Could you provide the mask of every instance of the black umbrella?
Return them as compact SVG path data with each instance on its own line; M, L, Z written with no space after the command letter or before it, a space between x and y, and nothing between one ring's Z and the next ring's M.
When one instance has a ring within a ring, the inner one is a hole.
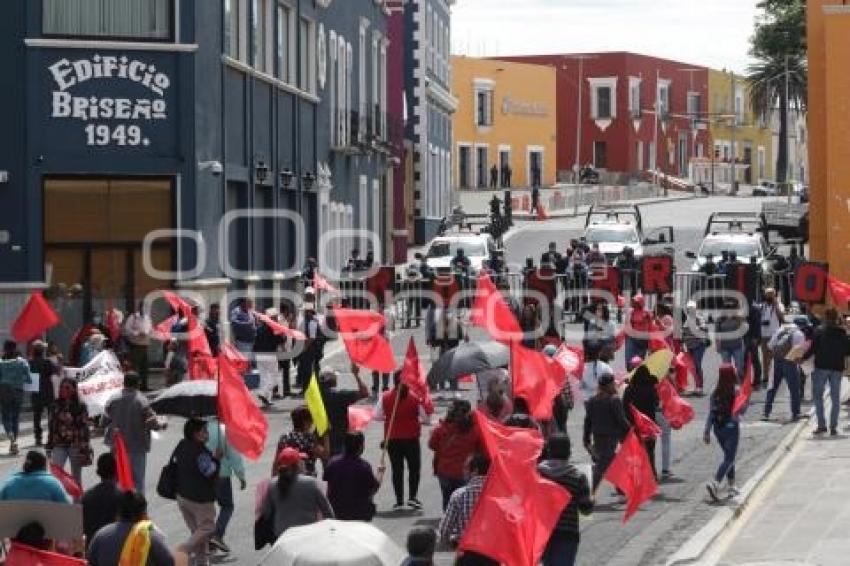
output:
M449 380L467 375L476 374L484 370L507 366L510 360L510 353L508 347L496 342L490 341L486 342L470 342L464 343L444 353L432 366L428 375L428 382L433 385L445 380Z
M162 391L151 403L152 408L157 414L187 417L200 417L215 416L217 412L217 399L218 389L216 380L192 380L178 383Z

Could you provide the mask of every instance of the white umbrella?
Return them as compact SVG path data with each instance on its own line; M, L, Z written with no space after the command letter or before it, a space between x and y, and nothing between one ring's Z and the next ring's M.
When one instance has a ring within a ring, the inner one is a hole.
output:
M405 558L405 554L385 533L368 523L353 521L341 521L328 519L309 525L291 528L284 532L261 562L260 565L289 566L325 566L331 564L341 566L398 566Z

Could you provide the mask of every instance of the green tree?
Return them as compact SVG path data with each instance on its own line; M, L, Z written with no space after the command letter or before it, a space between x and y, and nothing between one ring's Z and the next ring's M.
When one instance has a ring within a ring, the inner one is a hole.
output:
M751 39L751 55L757 60L748 70L749 102L754 113L763 117L769 124L774 112L779 112L779 144L776 161L776 181L783 182L787 180L789 156L788 151L789 126L787 109L795 109L805 113L807 102L806 10L806 0L763 0L757 4L763 13L756 21L754 33ZM788 95L786 98L786 72L788 77Z

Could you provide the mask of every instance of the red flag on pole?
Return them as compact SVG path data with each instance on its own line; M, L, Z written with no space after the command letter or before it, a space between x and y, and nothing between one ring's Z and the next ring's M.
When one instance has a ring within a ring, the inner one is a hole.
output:
M541 477L536 468L536 461L542 449L543 439L537 430L511 428L492 421L476 411L475 416L491 465L484 487L459 544L459 550L479 553L503 564L514 565L527 565L538 564L547 545L553 530L563 510L570 501L570 494L562 487Z
M358 432L363 432L374 418L375 410L373 407L352 405L348 407L348 425L349 431Z
M250 367L250 363L246 357L230 342L221 342L220 355L224 355L227 359L231 367L240 375L248 371Z
M637 409L631 404L629 404L630 412L635 429L640 437L643 439L653 439L658 437L662 433L661 429L653 420Z
M584 351L582 347L570 345L562 342L552 359L560 364L566 372L568 377L572 377L577 379L581 379L584 369Z
M60 318L48 303L40 291L32 294L18 315L11 328L11 333L15 340L19 342L28 342L37 338L43 335L45 331L59 324Z
M514 396L523 398L527 400L532 417L539 420L552 420L553 400L562 391L567 379L567 373L564 367L558 362L544 354L524 347L518 343L512 342L510 346L511 352L511 372Z
M746 369L742 385L733 403L732 414L734 416L740 413L747 404L751 395L753 387L752 362L748 357L746 364Z
M123 436L119 430L115 430L112 437L113 443L113 450L116 461L117 469L117 479L119 487L125 491L131 491L135 489L135 484L132 475L132 470L125 442Z
M225 431L227 439L238 452L252 460L258 459L262 454L268 432L268 423L265 417L255 403L241 376L240 372L235 368L225 354L221 353L218 357L219 375L219 384L218 401L219 419L225 426Z
M634 515L641 504L648 500L657 493L657 483L647 453L633 428L627 435L618 452L605 474L603 478L616 486L625 494L628 502L623 521L625 523Z
M411 393L413 394L424 403L430 398L430 393L425 372L420 362L414 339L411 335L407 351L400 374L400 378L401 382L407 385Z
M172 328L179 320L179 315L173 315L158 324L154 327L152 335L157 340L164 342L170 341L172 338Z
M275 335L282 336L286 336L286 337L301 341L306 340L306 336L302 332L288 327L280 323L275 321L270 317L264 314L258 314L257 318L267 326Z
M510 309L502 296L493 283L488 273L482 271L478 279L478 287L476 291L475 298L470 314L470 323L484 329L496 340L506 342L520 339L522 335L522 330L514 314Z
M78 499L83 496L83 491L74 478L63 469L50 462L49 465L49 471L62 485L68 495L74 499Z
M87 560L62 554L41 550L13 541L12 542L5 560L5 566L87 566Z
M370 311L334 308L333 312L344 344L353 363L359 366L384 373L391 373L395 371L397 366L391 344L382 334L382 330L386 322L383 315Z
M850 300L850 285L830 275L828 278L828 287L834 303L841 309L846 309Z
M192 309L191 305L178 295L172 291L166 290L162 290L161 292L164 298L179 317L186 318L191 314Z
M666 379L662 379L656 387L660 399L663 415L673 429L678 430L693 420L695 415L694 410L691 405L682 399L671 382Z

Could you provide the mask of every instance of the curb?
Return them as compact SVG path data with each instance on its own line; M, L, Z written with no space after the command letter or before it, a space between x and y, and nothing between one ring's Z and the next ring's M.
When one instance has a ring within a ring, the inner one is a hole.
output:
M666 566L679 566L697 564L705 555L708 550L720 537L742 514L747 507L752 504L756 494L760 491L766 477L771 474L788 455L814 416L814 408L811 408L808 412L783 439L777 446L766 461L744 485L733 507L724 507L718 510L709 522L678 549L666 562Z

